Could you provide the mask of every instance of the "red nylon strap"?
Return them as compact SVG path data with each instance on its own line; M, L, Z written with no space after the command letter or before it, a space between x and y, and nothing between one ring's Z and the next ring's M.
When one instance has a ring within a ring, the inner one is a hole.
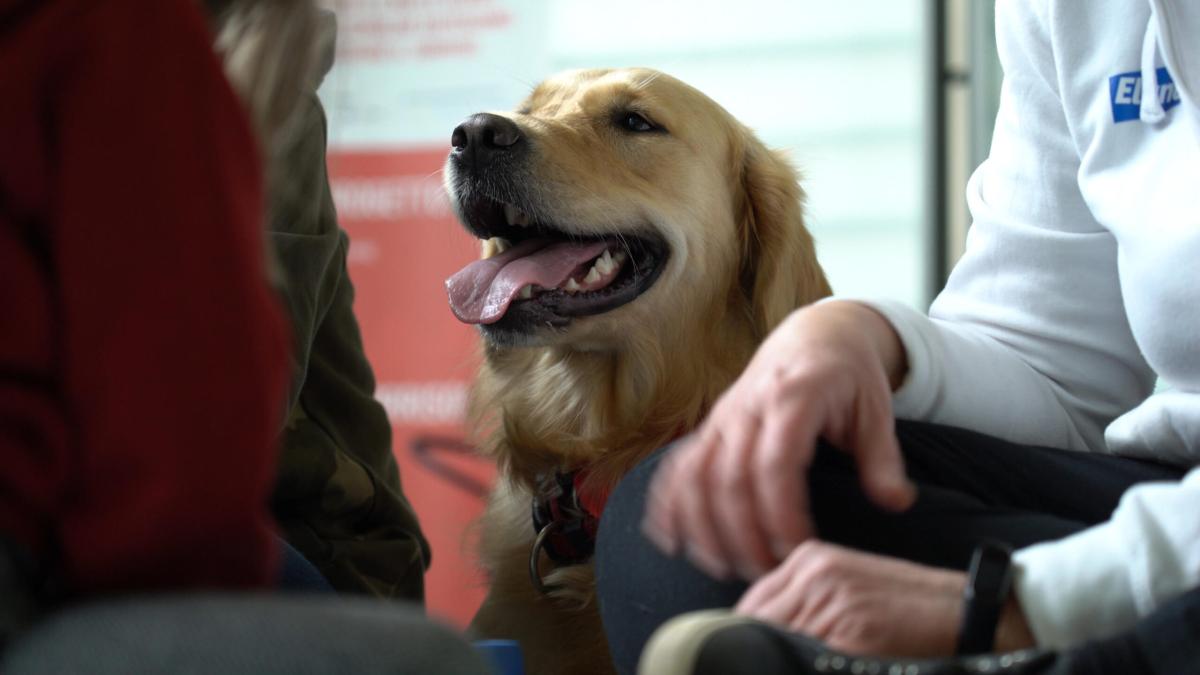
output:
M610 493L609 489L585 489L586 479L591 473L585 469L577 471L573 480L574 486L580 505L592 516L599 520L604 509Z
M587 468L576 470L573 482L576 494L580 505L599 522L601 516L611 492L611 488L593 489L584 490L584 485L591 472ZM670 441L672 443L688 433L687 428L681 428Z

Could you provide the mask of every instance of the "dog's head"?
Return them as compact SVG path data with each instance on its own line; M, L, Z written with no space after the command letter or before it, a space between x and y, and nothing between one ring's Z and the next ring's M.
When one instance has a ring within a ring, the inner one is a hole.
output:
M802 195L793 169L783 158L763 146L743 125L705 95L674 78L646 69L570 71L542 82L513 114L479 113L454 128L445 177L453 208L469 232L483 240L483 257L447 280L452 309L461 321L477 324L493 347L569 344L580 349L616 349L634 332L702 330L723 315L737 314L760 338L792 309L829 293L802 219Z

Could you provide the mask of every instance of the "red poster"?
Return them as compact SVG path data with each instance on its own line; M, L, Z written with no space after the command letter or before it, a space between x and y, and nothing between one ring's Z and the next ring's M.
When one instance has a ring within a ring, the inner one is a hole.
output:
M478 255L478 242L464 232L451 212L441 181L441 169L449 147L382 152L334 151L328 156L331 181L340 223L350 236L350 274L356 288L355 310L361 324L366 351L377 377L377 397L388 411L394 430L393 448L399 464L404 490L416 509L433 550L433 564L426 578L428 611L465 627L481 601L485 589L474 559L470 527L483 508L482 494L490 487L495 469L465 446L463 424L466 390L476 363L477 338L474 329L458 322L450 312L443 284L445 279Z

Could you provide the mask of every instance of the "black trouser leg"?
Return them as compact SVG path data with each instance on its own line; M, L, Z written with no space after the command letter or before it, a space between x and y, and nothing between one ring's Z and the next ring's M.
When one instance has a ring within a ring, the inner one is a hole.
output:
M1200 673L1200 588L1194 588L1164 605L1138 624L1133 631L1131 639L1141 656L1151 667L1151 671L1157 675L1165 675L1177 673Z
M916 504L904 513L889 513L876 508L863 494L852 457L827 446L820 449L809 476L810 499L819 537L828 541L937 566L965 569L975 547L984 539L1000 540L1018 548L1064 537L1107 520L1126 490L1140 482L1181 479L1183 470L1165 465L1114 456L1019 445L963 429L901 420L896 424L908 474L920 490Z
M1126 489L1139 482L1180 479L1179 469L1137 460L1017 445L972 432L933 424L901 421L896 426L909 473L921 492L917 502L907 513L893 514L878 509L863 496L852 459L835 449L822 445L809 475L810 499L819 536L827 541L934 565L964 569L977 542L994 538L1018 547L1066 536L1107 519ZM600 608L618 671L632 673L645 641L660 623L684 611L733 605L745 589L745 584L715 582L681 559L663 556L641 536L639 528L649 479L665 451L661 451L632 471L608 500L597 543L596 564Z

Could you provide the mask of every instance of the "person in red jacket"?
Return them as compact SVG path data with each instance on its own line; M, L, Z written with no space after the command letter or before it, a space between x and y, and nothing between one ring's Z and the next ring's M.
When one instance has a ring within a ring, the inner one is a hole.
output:
M152 0L116 3L2 0L0 4L0 122L5 146L0 155L0 467L0 530L32 556L62 592L74 595L169 586L247 588L270 584L277 566L266 504L274 475L275 441L287 384L287 335L282 312L264 273L262 164L250 126L211 48L208 28L195 3Z
M485 672L480 662L453 633L396 608L309 598L245 594L277 582L279 555L268 512L287 383L289 337L278 298L268 282L264 235L264 162L255 137L269 139L275 119L241 102L225 77L200 5L192 0L0 0L0 365L0 672L217 672ZM263 0L262 6L312 8L306 3Z

